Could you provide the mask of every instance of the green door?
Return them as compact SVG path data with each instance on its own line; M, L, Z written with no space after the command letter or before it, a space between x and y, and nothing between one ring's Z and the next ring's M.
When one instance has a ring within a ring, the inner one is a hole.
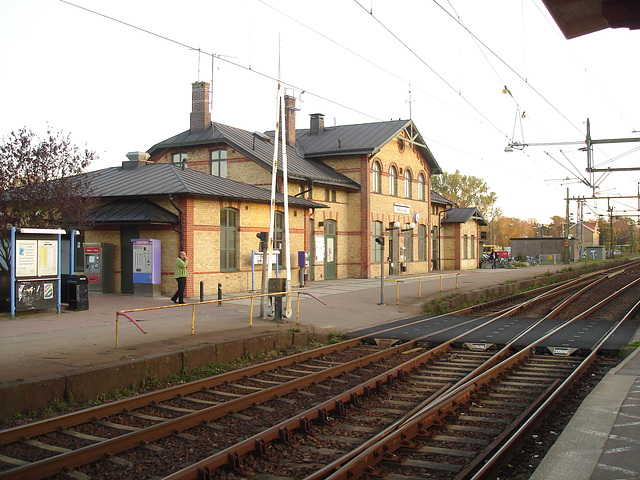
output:
M337 278L336 274L337 256L336 242L337 222L334 220L325 220L324 225L325 251L325 279L329 280Z

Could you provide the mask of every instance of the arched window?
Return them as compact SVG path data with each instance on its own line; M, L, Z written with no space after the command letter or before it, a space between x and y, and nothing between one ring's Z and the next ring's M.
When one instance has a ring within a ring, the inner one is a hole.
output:
M391 166L389 172L389 194L393 196L397 196L398 184L397 170L396 170L395 166Z
M468 235L465 234L463 237L463 259L467 259L469 258L468 253L468 247L469 249L468 242Z
M373 165L372 186L372 191L375 193L381 193L381 167L379 161L374 161Z
M383 223L380 221L374 221L372 224L372 263L380 263L382 259L382 245L378 244L375 240L379 237L383 237Z
M237 254L238 246L238 231L239 215L237 210L232 208L222 208L220 216L220 267L221 271L238 270Z
M471 258L474 259L476 258L476 244L475 235L472 235L471 238Z
M412 198L411 185L411 174L409 170L405 168L404 177L404 196L409 199Z
M425 177L423 173L420 173L418 177L418 200L423 201L427 200L426 199L425 188Z

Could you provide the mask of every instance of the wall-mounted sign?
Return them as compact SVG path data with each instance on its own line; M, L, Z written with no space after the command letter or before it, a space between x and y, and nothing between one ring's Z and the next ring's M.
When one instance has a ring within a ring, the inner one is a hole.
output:
M57 240L38 240L38 277L47 276L58 276L58 244Z
M58 240L16 240L16 277L31 277L58 276Z
M38 262L37 255L37 240L16 240L16 277L36 277L37 275Z
M315 239L315 257L314 262L317 263L324 263L325 251L324 236L316 236Z
M393 206L394 213L403 214L410 214L411 208L409 205L400 204L394 203L394 208Z

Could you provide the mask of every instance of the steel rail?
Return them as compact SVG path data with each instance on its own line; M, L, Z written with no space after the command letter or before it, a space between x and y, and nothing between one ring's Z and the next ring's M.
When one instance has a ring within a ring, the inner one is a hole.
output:
M166 478L171 480L197 478L207 478L212 471L227 466L234 468L239 466L240 458L250 453L263 451L266 443L287 438L289 431L293 428L307 429L310 421L322 416L322 414L313 414L322 410L315 407L305 415L299 415L252 437L238 444L218 453ZM485 372L489 366L501 360L502 369L505 364L504 355L508 354L506 348L473 371L476 377L473 385L477 385L478 378L485 379L481 382L483 386L493 378ZM448 347L459 338L446 343L397 368L401 371L411 370L413 366L420 364L425 356L432 356ZM344 407L337 406L349 399L353 402L357 401L353 395L365 395L366 389L359 386L357 391L353 390L341 395L339 400L331 399L325 406L332 404L339 410ZM416 410L428 411L427 406L432 405L436 402L436 397L430 397L429 401L423 402L422 407ZM471 383L462 384L457 382L457 393L466 392ZM513 365L522 361L522 354L516 354L508 365ZM449 395L448 399L440 395L441 402L455 398ZM380 375L381 377L392 378L388 373ZM529 351L525 350L528 355L532 355L533 348ZM492 319L486 322L483 326L496 320ZM406 418L397 424L407 423ZM459 400L452 399L454 403Z
M114 404L110 404L110 407L115 408L114 412L119 413L125 410L130 407L125 406L126 402L130 399L126 399L119 402L114 402ZM328 347L323 348L330 348L336 350L342 349L343 348L347 348L349 345L360 341L359 338L347 342L343 342L342 344L335 345ZM241 372L243 372L241 376L246 375L248 370L254 369L258 371L264 371L267 364L263 364L257 367L249 367L240 371L232 372L228 372L231 374ZM176 390L172 392L167 392L163 394L168 398L172 398L176 395L176 391L180 390L187 386L178 386L168 390ZM200 381L194 383L203 383L209 382L210 385L214 386L224 382L226 380L215 381L211 385L211 379L207 379ZM313 358L313 357L321 354L316 351L312 351L309 355L309 358ZM172 424L170 427L171 431L175 430L175 426L172 425L173 421L165 422L162 425ZM234 410L243 408L240 403L236 403L233 408ZM132 400L130 405L136 404L141 398L139 397ZM93 409L89 409L89 417L95 416ZM23 467L18 468L20 469L16 469L9 471L15 473L19 470L24 471ZM68 426L73 426L79 423L83 423L83 421L76 421L74 424L73 422ZM61 460L61 457L63 457L67 454L63 454L56 457L52 458ZM117 438L122 438L130 436L135 436L131 434L127 434ZM252 398L251 402L255 401L253 396L250 395L244 398L250 397ZM225 405L230 405L236 401L232 401L224 404ZM15 429L10 429L16 431L21 430L22 426ZM44 424L48 423L48 421L39 422L37 423ZM406 346L407 344L404 346L400 346L403 348L411 348ZM181 417L175 420L185 419L185 417ZM279 362L277 360L267 363ZM217 380L221 379L218 377L213 377ZM190 391L196 391L202 387L196 389ZM416 343L414 342L408 345L413 345ZM194 414L190 414L186 416L189 417ZM149 404L143 402L142 405ZM196 412L199 414L204 411L199 411L201 412ZM291 361L290 363L295 363L295 361ZM226 374L222 374L220 377L224 376ZM0 475L0 478L3 478L3 475ZM69 468L69 466L67 465L64 467ZM230 376L226 381L229 381ZM154 394L147 394L151 396ZM289 385L290 381L286 384ZM97 408L102 408L100 407L94 407ZM198 414L194 416L199 416ZM320 350L322 349L317 349ZM301 360L296 360L299 361ZM276 368L278 367L273 367ZM267 389L270 390L272 389ZM207 410L209 409L204 409ZM81 417L76 417L79 418ZM31 424L34 425L36 424ZM160 430L162 429L157 429ZM25 435L20 435L23 436ZM85 449L80 449L83 450Z
M471 480L479 480L493 474L497 474L497 470L504 464L505 457L510 457L513 453L519 449L524 440L541 422L544 416L546 416L549 409L559 402L561 398L585 371L588 367L596 361L599 351L607 340L617 331L628 318L640 308L640 299L621 319L617 321L592 349L591 353L587 356L581 364L536 411L520 427L486 462L471 478ZM459 477L462 479L467 477Z
M373 354L302 377L217 405L209 407L136 431L132 432L69 452L61 454L0 473L0 478L23 479L44 478L70 468L75 468L100 459L106 454L112 455L138 446L143 443L159 440L178 431L182 431L207 421L211 421L235 411L241 410L273 398L313 384L314 383L377 362L387 356L413 348L414 344L409 342Z
M367 469L383 460L385 455L396 450L405 442L418 434L419 430L425 428L426 419L433 418L434 413L441 410L454 409L465 400L470 388L484 385L491 381L491 377L496 377L533 354L534 348L542 342L570 324L591 313L616 298L623 292L640 282L639 278L564 323L549 331L539 339L512 356L473 379L463 384L457 384L431 404L426 405L423 412L419 412L404 425L382 439L364 451L354 456L331 474L323 477L323 480L353 480L366 473ZM556 400L569 388L570 382L566 380L557 388L561 391L546 398L539 408L550 405L551 398ZM569 378L577 378L592 363L596 353L589 354L589 361L580 365ZM639 301L625 317L638 307ZM523 427L529 423L520 419ZM605 338L609 338L612 333L608 333ZM467 477L460 476L455 478L462 479ZM532 415L540 409L534 409ZM605 340L601 340L598 345L602 344ZM538 402L544 397L539 397ZM515 423L511 428L519 424Z
M0 431L0 446L25 438L30 438L61 429L69 428L92 420L97 417L103 417L120 413L125 410L133 410L148 405L152 402L162 402L180 395L187 395L204 389L211 388L224 383L234 381L243 377L273 370L296 363L307 361L323 355L334 353L358 345L361 341L360 337L353 339L288 356L209 377L184 384L171 387L158 391L123 399L56 417Z

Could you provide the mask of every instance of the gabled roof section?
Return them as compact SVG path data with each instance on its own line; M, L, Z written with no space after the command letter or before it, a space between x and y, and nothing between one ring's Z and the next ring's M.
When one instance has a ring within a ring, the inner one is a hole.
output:
M442 223L465 223L472 219L477 220L481 226L487 226L488 224L476 207L470 207L468 208L455 208L447 211L443 219L442 218Z
M435 204L452 206L453 207L457 207L456 203L447 199L441 195L431 190L430 195L431 203Z
M431 170L431 174L442 174L441 169L412 120L391 121L330 127L325 127L321 133L314 135L310 134L310 129L296 130L297 143L303 152L305 158L321 158L330 156L351 155L375 155L382 147L395 138L403 131L407 131L407 137L403 137L404 141L415 144L424 157Z
M271 191L262 188L186 168L184 170L175 165L163 163L164 164L150 164L132 169L120 167L109 168L83 174L89 178L91 191L98 197L144 197L157 195L184 194L200 195L221 198L262 203L271 203ZM314 202L298 197L289 197L289 204L302 207L317 208L326 208L325 205ZM284 195L276 193L276 201L282 204Z
M180 222L177 215L145 199L139 200L115 200L92 210L89 214L97 223L104 224L165 224L174 225Z
M273 136L256 132L253 133L237 128L213 122L207 130L194 132L188 130L155 145L147 151L152 156L160 154L165 150L220 144L226 144L240 152L261 165L270 172L273 162L273 152L275 143ZM361 189L358 184L346 176L319 162L310 162L299 155L297 149L287 145L287 164L289 178L302 181L311 181L317 183L342 187L357 190ZM279 151L278 166L278 173L282 176L282 153Z

